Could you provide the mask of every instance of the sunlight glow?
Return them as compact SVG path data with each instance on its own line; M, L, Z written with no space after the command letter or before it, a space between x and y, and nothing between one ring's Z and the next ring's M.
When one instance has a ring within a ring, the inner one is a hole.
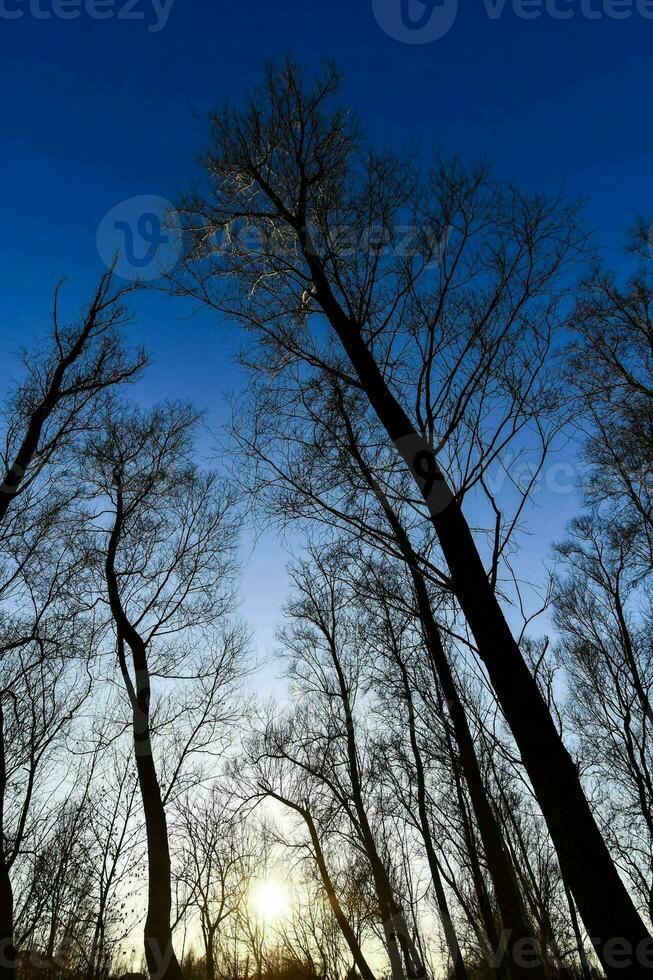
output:
M290 892L286 884L278 879L269 878L253 883L250 893L250 903L255 915L263 925L272 925L289 916L292 904Z

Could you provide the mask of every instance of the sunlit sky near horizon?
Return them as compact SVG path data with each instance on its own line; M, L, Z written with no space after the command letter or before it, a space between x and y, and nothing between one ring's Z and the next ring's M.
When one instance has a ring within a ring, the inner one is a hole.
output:
M500 176L532 188L584 196L587 218L612 263L619 264L621 239L637 214L653 215L653 130L649 120L653 97L653 20L640 17L632 3L630 18L607 17L610 4L592 0L591 8L604 13L592 20L582 15L580 1L559 0L558 7L575 11L571 19L520 19L508 1L498 19L488 17L489 2L460 0L457 22L442 39L424 45L405 44L386 35L375 18L371 0L279 1L176 0L162 30L148 31L148 20L94 19L83 11L75 20L41 19L34 11L51 9L51 0L0 0L0 80L3 96L1 142L3 227L0 302L0 387L17 374L13 351L39 342L46 332L53 286L67 275L64 305L73 312L102 270L95 234L104 215L121 200L149 193L174 200L198 174L196 160L206 139L208 111L228 97L235 102L259 77L264 60L288 52L311 70L324 58L334 58L344 74L343 96L375 140L427 157L439 150L468 159L490 158ZM134 299L133 341L146 344L154 361L137 393L146 404L165 397L189 397L205 408L214 429L227 419L227 395L239 392L248 381L235 362L239 331L183 304L150 293ZM248 533L244 547L243 614L254 630L260 654L270 650L285 588L286 551L269 535L256 544ZM532 562L539 563L577 505L568 493L545 500L531 548ZM152 14L151 0L136 0L134 9ZM115 13L125 0L107 1ZM23 13L7 20L6 11Z

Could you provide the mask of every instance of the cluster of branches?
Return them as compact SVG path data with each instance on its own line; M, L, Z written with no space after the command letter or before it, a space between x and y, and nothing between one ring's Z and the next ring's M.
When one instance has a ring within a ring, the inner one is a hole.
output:
M267 797L294 812L357 970L368 978L374 971L341 904L336 881L343 862L363 856L376 933L383 943L393 977L424 974L431 954L415 906L422 886L435 906L451 967L462 978L504 942L501 970L516 976L573 960L589 971L583 928L605 974L641 976L650 969L649 763L652 288L644 270L623 288L597 265L587 265L590 248L575 208L562 200L499 186L487 170L444 161L425 176L404 158L370 149L348 112L338 107L339 77L331 67L311 83L289 62L269 72L242 109L227 108L213 120L213 140L205 157L206 186L179 208L187 245L183 267L169 286L243 323L251 339L244 358L259 380L237 420L234 476L270 521L302 528L312 545L296 574L290 626L281 636L299 706L264 718L247 749L246 800ZM560 548L560 580L540 582L538 606L523 582L523 528L530 516L529 501L557 440L575 428L585 440L587 509ZM555 644L526 635L532 616L553 604L558 633ZM527 479L513 475L524 458L531 462Z
M426 176L408 161L372 151L336 100L339 79L330 68L312 85L289 63L269 73L244 108L215 116L203 192L183 203L184 263L166 285L244 323L250 339L243 358L257 379L234 417L230 480L198 467L193 437L202 417L187 403L135 409L120 392L145 369L145 355L124 346L124 294L109 271L77 320L63 326L56 297L50 346L25 358L25 380L6 400L0 501L0 975L12 980L19 962L99 980L117 971L137 926L144 929L144 967L158 980L287 977L416 980L429 974L502 977L643 977L653 969L653 819L651 574L653 567L653 288L644 266L624 285L594 262L575 206L496 184L487 168L442 161ZM291 533L298 550L278 645L288 695L282 705L242 700L248 634L235 616L235 559L242 500L263 520ZM557 549L556 575L525 583L534 493L553 453L571 434L582 449L582 511ZM293 903L273 919L255 910L255 885L267 876L289 880ZM533 619L546 611L554 640L533 634Z
M180 798L214 777L241 715L239 686L246 669L247 634L233 614L237 514L233 495L217 474L198 469L193 446L200 415L188 404L168 403L144 411L131 406L120 391L140 375L147 361L142 351L130 353L122 337L128 318L121 302L130 289L116 287L112 270L102 277L90 302L70 323L61 322L57 290L49 345L24 355L24 380L6 399L0 513L0 926L2 976L14 977L17 967L96 978L108 976L144 918L145 957L152 974L181 976L172 941L173 899L168 814Z

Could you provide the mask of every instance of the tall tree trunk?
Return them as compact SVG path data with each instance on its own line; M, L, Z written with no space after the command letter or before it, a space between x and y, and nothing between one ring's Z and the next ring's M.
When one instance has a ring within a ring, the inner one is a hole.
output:
M134 749L137 774L143 805L147 841L148 863L148 908L144 931L145 953L148 969L153 980L182 980L182 974L172 941L171 917L172 909L171 865L166 815L152 751L150 732L150 710L151 688L146 644L129 620L122 605L115 566L117 548L121 533L123 513L122 493L118 491L115 520L107 552L105 568L110 607L116 626L119 665L132 707L132 718ZM134 686L125 656L125 642L132 653L134 674L136 682Z
M5 800L7 783L3 708L1 700L3 692L0 692L0 980L15 980L17 966L14 942L14 906L12 885L5 847Z
M17 967L16 958L16 950L14 944L13 917L13 894L10 876L2 848L0 846L0 980L15 980Z
M580 927L573 897L569 889L565 885L565 891L578 952L581 964L583 980L592 980L592 971L588 959Z
M368 859L383 922L383 926L394 980L405 980L401 965L403 959L408 978L419 978L425 974L425 969L409 931L403 912L395 898L394 891L385 865L378 851L366 809L358 760L354 721L348 686L333 636L327 636L345 714L348 766L352 792L352 799L356 813L361 840Z
M449 909L432 836L427 804L426 778L422 756L417 737L415 714L411 684L405 664L397 650L394 658L401 674L403 690L408 712L409 735L415 766L417 789L418 809L421 831L434 890L447 945L453 964L454 974L457 980L467 980L467 972Z
M205 954L206 980L216 980L215 953L214 945L215 941L215 930L209 928L207 934L205 946Z
M629 943L634 951L650 943L650 936L614 864L585 797L578 772L509 627L482 562L471 531L458 502L446 485L429 442L418 433L388 386L357 325L343 311L335 297L306 229L299 229L303 252L313 279L315 297L339 339L377 417L402 456L425 501L451 576L452 588L469 625L495 691L516 742L556 848L563 877L570 888L607 976L626 978L650 975L634 954L630 966L616 968L604 956L604 944L615 937Z
M330 905L357 967L363 980L376 980L374 975L366 960L354 931L351 927L337 896L334 886L329 874L317 831L310 813L305 812L304 816L307 823L323 884L325 888Z
M634 950L651 939L614 864L584 794L577 769L556 728L547 706L514 640L489 583L468 526L457 503L452 503L449 509L435 519L436 528L451 570L456 593L476 641L496 693L521 754L557 852L563 877L571 889L607 976L648 976L648 971L633 959L632 967L616 968L605 959L604 946L613 937L629 942Z
M471 875L478 903L489 952L493 955L499 949L501 941L500 931L496 924L495 913L486 884L475 839L471 816L468 809L463 787L463 776L457 763L454 747L450 735L447 735L450 756L453 761L453 774L459 810L461 815L463 834L469 858ZM501 962L497 967L498 973L503 976L507 975L505 963Z
M43 393L41 400L32 407L26 428L12 461L7 461L4 471L0 471L0 523L4 520L27 478L41 444L43 431L58 405L66 397L65 384L67 373L82 357L100 317L112 301L107 302L108 292L113 275L110 271L102 276L92 301L86 311L83 324L66 355L59 346L60 356L52 371L47 388ZM16 951L14 945L13 894L7 857L1 844L4 827L4 797L6 782L2 709L0 704L0 806L2 810L0 817L0 980L14 980L16 973ZM98 376L96 380L98 392L106 386ZM89 379L89 392L93 387L93 381ZM129 371L124 374L125 379L133 372Z
M171 924L172 898L170 881L171 867L167 823L155 766L149 743L149 735L142 737L138 730L141 720L140 713L134 713L134 741L138 779L142 797L146 829L148 857L148 909L144 932L146 959L150 975L158 980L181 980L182 975L173 946Z
M425 644L435 676L448 707L462 769L468 789L507 938L507 949L510 959L510 972L516 976L528 973L530 980L537 980L543 976L543 970L536 965L521 966L514 954L514 946L533 939L525 913L514 870L504 844L503 837L484 784L473 739L433 612L427 586L409 536L389 501L378 486L359 448L342 399L340 407L347 429L350 448L370 488L379 501L411 577ZM423 764L415 736L414 715L409 681L404 665L398 660L409 710L409 729L417 773L418 799L425 796Z
M431 608L423 577L417 572L413 578L417 584L420 615L426 637L427 648L444 697L447 703L460 763L482 843L503 926L506 931L510 973L515 976L529 975L534 979L544 976L541 966L522 966L515 954L515 947L532 939L532 932L525 913L513 866L505 847L503 836L487 793L472 736L464 710Z
M309 810L263 787L269 796L298 813L303 819L306 824L310 836L315 858L323 885L332 911L363 980L376 980L375 976L368 964L363 953L357 938L342 907L328 869L318 833L312 815Z
M554 925L551 918L550 906L542 890L528 852L527 844L518 821L508 799L492 758L493 770L503 806L503 811L506 829L504 839L512 856L513 867L518 871L523 882L522 892L529 900L532 912L539 924L542 947L546 957L547 942L556 958L557 964L562 964L562 959ZM516 847L512 846L507 824L512 827Z

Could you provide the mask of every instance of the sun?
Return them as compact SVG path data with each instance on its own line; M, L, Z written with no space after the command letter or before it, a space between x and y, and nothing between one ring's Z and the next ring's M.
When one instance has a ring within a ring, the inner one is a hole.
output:
M272 878L266 878L253 883L250 892L250 904L257 919L264 925L272 925L289 916L292 904L290 893L287 885L278 879Z

